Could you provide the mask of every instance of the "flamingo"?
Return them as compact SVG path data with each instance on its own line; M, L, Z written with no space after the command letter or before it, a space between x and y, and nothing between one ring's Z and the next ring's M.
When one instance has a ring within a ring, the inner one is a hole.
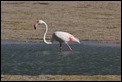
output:
M69 46L68 42L72 42L70 41L80 43L79 39L75 37L69 33L60 31L57 31L52 34L52 37L51 42L47 42L46 37L46 36L48 29L48 25L46 24L47 23L42 20L38 20L36 24L34 24L34 29L36 29L38 25L43 24L44 24L46 28L45 31L43 38L44 43L48 44L52 44L52 43L54 40L59 42L60 44L60 51L62 48L62 43L65 42L63 43L67 44L68 48L71 50L73 49Z

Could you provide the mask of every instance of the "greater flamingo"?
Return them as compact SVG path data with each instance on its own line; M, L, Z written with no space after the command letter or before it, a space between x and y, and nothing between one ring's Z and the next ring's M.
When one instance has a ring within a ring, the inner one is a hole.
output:
M79 39L75 37L69 33L60 31L57 31L53 33L51 42L47 42L45 36L46 38L46 34L48 30L48 27L46 23L42 20L38 20L36 24L34 24L34 28L35 30L37 26L41 24L44 24L46 28L45 31L43 38L44 43L48 44L52 44L52 43L54 40L59 42L60 44L60 51L62 48L62 44L63 42L66 43L69 49L72 50L72 48L68 45L68 41L69 43L71 41L80 43Z

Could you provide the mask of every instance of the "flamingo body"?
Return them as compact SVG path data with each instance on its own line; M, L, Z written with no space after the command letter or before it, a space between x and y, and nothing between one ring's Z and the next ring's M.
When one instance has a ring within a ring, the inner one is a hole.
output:
M69 33L60 31L57 31L53 33L52 39L53 39L59 42L65 42L66 43L72 41L72 42L76 42L80 43L80 41L75 37Z

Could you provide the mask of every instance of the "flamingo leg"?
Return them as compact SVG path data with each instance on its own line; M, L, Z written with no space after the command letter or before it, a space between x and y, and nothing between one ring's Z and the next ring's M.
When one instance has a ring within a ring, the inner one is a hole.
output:
M72 48L68 45L70 44L66 43L69 49L72 51Z
M62 50L62 43L60 41L60 50Z

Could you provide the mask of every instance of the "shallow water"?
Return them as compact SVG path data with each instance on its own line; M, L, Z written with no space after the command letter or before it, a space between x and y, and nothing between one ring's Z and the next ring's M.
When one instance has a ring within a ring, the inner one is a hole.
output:
M70 43L69 45L72 47L73 51L70 51L64 43L63 45L63 49L61 52L59 49L59 44L57 43L55 43L51 45L47 45L42 43L22 42L2 41L1 44L1 74L12 74L31 75L39 75L43 74L62 75L106 75L110 74L115 75L120 75L121 73L121 45L119 44L103 44L92 42L81 42L81 44Z

